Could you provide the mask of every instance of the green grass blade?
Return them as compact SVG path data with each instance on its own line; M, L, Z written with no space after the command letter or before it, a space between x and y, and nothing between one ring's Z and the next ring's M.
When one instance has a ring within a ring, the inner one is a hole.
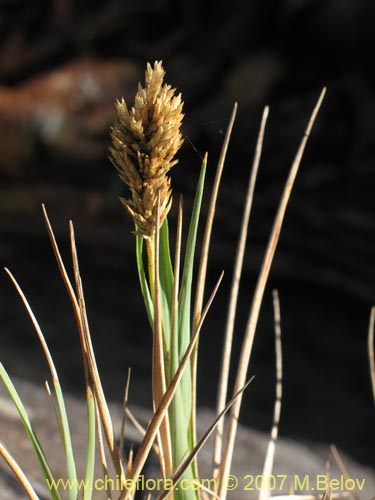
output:
M26 410L19 396L17 391L3 365L0 362L0 377L2 380L19 413L21 420L27 433L34 450L47 485L50 491L52 500L60 500L60 496L57 490L55 483L54 478L42 448L32 426Z
M93 486L95 467L95 442L96 438L95 411L95 403L92 391L88 387L87 394L87 419L88 423L87 430L87 441L86 456L85 479L85 487L84 491L83 500L91 500L93 491Z
M160 256L160 283L164 290L168 302L170 305L172 301L173 289L173 271L171 258L170 254L169 235L168 222L166 218L160 229L160 250L159 248Z
M160 294L160 299L163 333L165 364L166 374L169 374L170 370L169 363L169 356L171 327L170 323L173 292L173 286L174 280L173 271L170 253L169 236L168 223L166 218L160 230L160 234L159 238L160 243L159 250L159 272Z
M66 457L67 469L68 478L72 486L69 490L69 500L76 500L78 493L77 476L73 450L70 431L68 419L66 411L65 403L61 387L58 381L54 381L54 386L58 405L60 413L62 430L63 443Z
M137 235L136 236L136 257L138 273L141 289L144 300L149 321L151 328L153 327L153 305L151 296L144 268L143 257L143 238Z
M196 193L191 220L190 225L186 249L179 301L179 330L180 334L179 343L179 355L182 356L185 351L190 340L191 322L191 306L192 284L192 280L194 260L197 232L200 212L203 193L206 169L207 161L205 156L202 165Z
M178 356L172 356L173 364L171 372L173 376L190 341L191 333L191 308L192 282L194 259L198 225L202 199L207 162L205 157L203 162L197 188L189 230L179 297L177 318L178 332L177 336L172 332L178 343ZM191 381L191 372L190 363L188 365L170 407L170 420L173 461L175 468L187 454L192 451L193 445L191 438L190 420L192 404ZM197 499L197 493L192 490L186 491L178 490L174 493L176 500L189 499ZM188 467L183 476L190 480L195 477L193 467Z

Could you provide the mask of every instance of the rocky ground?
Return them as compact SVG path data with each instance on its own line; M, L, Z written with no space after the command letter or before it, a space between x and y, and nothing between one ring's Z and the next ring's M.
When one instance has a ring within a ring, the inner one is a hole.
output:
M285 484L282 488L278 486L274 494L287 494L290 485L303 484L306 476L310 478L310 486L319 488L323 479L315 479L326 476L326 460L330 462L330 479L340 478L341 474L327 445L301 443L283 438L278 441L276 449L274 473L286 476ZM14 382L32 418L34 426L56 478L66 478L64 458L56 426L46 393L34 384L17 379ZM241 499L257 498L258 493L245 489L250 487L251 477L262 473L265 454L269 438L267 434L240 427L235 452L232 472L238 479L238 488L230 493L228 498ZM0 394L1 409L0 418L2 433L7 436L10 451L22 462L24 470L33 481L41 498L48 498L48 494L40 476L38 465L17 414L2 388ZM85 426L86 407L83 401L68 396L66 403L71 419L70 425L76 454L77 471L79 475L84 472ZM370 468L359 465L343 453L342 458L352 478L358 480L361 485L360 498L364 500L369 499L375 490L375 475ZM13 500L16 494L18 500L24 500L23 492L18 489L6 466L0 463L1 500ZM210 441L202 450L199 463L201 478L211 478L212 442ZM199 412L198 425L198 432L201 436L213 421L213 413L206 408ZM121 405L112 404L110 408L117 437L119 433L121 418ZM148 411L139 407L131 407L133 413L144 426L150 417ZM144 473L148 477L159 477L155 458L151 456ZM128 442L139 442L139 435L129 422L126 430ZM93 499L103 499L103 492L95 491ZM310 492L304 487L297 487L299 494ZM97 462L97 477L100 477L100 466Z

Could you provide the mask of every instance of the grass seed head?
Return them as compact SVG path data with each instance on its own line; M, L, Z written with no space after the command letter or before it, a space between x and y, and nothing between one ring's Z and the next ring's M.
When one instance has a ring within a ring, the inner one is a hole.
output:
M157 203L158 193L160 193L160 226L170 210L172 193L168 171L179 161L174 158L183 141L180 128L184 116L182 112L183 102L180 95L175 95L175 89L163 82L165 74L161 61L155 61L153 68L148 62L145 74L145 87L139 84L133 107L129 109L124 99L116 103L116 116L114 125L111 130L112 144L110 150L111 160L118 171L121 179L131 191L132 199L120 199L138 227L143 238L148 239L154 234L156 225Z

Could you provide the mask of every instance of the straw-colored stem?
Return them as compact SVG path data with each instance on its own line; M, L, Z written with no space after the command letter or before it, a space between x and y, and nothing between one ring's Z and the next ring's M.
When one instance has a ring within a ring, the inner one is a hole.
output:
M221 281L221 276L210 297L202 313L200 321L196 329L182 358L178 368L162 399L161 403L156 410L149 424L145 435L134 461L132 469L127 478L136 482L142 470L161 424L168 410L170 404L175 394L182 377L187 364L190 360L192 352L200 333L204 321L213 301ZM131 492L127 491L123 491L118 500L131 497Z
M152 270L154 271L153 281L154 291L153 295L154 313L153 338L152 382L154 410L158 407L166 391L165 365L164 361L163 342L162 324L160 296L159 261L160 239L160 217L159 213L160 201L160 194L157 195L157 212L155 237L152 242L154 250L151 250L151 245L147 245L148 251L148 259L153 258ZM160 451L159 458L162 472L164 477L171 477L173 471L172 466L172 457L168 413L167 413L161 424L158 438Z
M333 445L330 446L331 452L338 467L341 473L342 474L346 481L350 480L353 476L350 474L343 461L335 445L331 444ZM351 491L352 497L353 495L354 500L361 500L360 493L359 493L357 488L355 486Z
M265 127L269 111L267 106L263 113L253 162L246 197L246 201L241 226L241 231L237 249L231 288L227 319L224 338L222 361L220 372L217 406L217 414L219 414L225 406L227 397L229 373L234 328L237 306L240 281L242 271L250 214L254 195L256 179L261 156ZM222 419L218 425L216 431L213 461L214 467L213 476L216 480L218 473L221 459L224 422Z
M11 454L8 451L0 440L0 454L12 471L17 479L17 480L24 490L30 500L39 500L39 499L30 483L25 474Z
M178 324L178 301L179 285L180 271L181 249L182 228L183 208L183 200L182 195L180 195L178 211L177 229L174 262L174 277L172 301L171 314L171 321L170 344L169 348L170 356L170 367L168 376L170 381L173 375L171 368L177 364L175 359L178 355L177 353L178 339L175 334L177 333L176 325Z
M208 258L212 231L216 207L217 198L219 190L223 170L237 111L237 104L235 101L224 139L218 163L210 200L210 202L204 234L199 268L198 272L197 283L193 316L193 324L195 329L199 322L202 310L207 271ZM192 411L191 415L193 442L196 443L196 404L197 382L198 341L192 356L191 364L192 368L191 372L192 400ZM195 460L194 466L197 471L197 465Z
M44 205L42 205L43 213L55 257L63 280L72 304L80 338L81 346L84 351L83 355L87 357L88 366L99 411L108 447L110 451L112 460L117 473L122 480L124 475L122 466L115 440L112 423L97 367L94 353L89 332L87 318L83 321L84 318L82 314L84 311L80 308L84 306L79 274L78 261L74 237L74 231L72 223L70 223L70 229L71 245L75 276L79 287L77 291L78 299L76 295L66 270Z
M149 281L151 297L154 302L155 290L155 244L154 237L150 237L150 238L146 240L148 267Z
M128 401L129 388L131 372L131 368L128 368L128 372L125 386L123 402L122 413L120 432L119 454L121 458L121 460L124 460L124 450L125 430L126 420L127 412L126 412Z
M234 390L236 393L244 384L246 379L254 337L261 305L273 258L275 253L281 230L287 206L295 179L299 168L309 135L325 94L326 89L324 88L313 111L290 171L279 206L271 233L255 290L247 324L239 361ZM218 494L222 500L226 500L226 494L225 479L228 475L231 467L238 421L242 400L242 393L232 407L226 436L225 449L220 471L219 489Z
M274 290L273 293L274 321L275 336L276 374L276 396L274 410L273 423L270 440L268 444L262 475L263 478L268 478L272 476L276 443L278 436L278 431L280 418L282 397L282 355L281 332L280 305L278 290ZM269 482L265 479L264 485L259 494L259 500L269 500L271 493Z

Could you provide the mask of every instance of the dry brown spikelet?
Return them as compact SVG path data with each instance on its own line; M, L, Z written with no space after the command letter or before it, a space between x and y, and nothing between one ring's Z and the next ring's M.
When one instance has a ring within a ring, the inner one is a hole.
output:
M132 199L120 199L138 227L142 237L146 239L153 235L156 227L157 197L160 192L160 226L169 212L171 204L171 187L168 172L178 161L174 158L183 141L180 128L183 119L181 94L175 96L175 90L169 85L163 83L165 72L160 61L155 61L153 68L148 62L145 74L145 88L139 85L135 100L134 105L130 110L124 100L116 102L116 114L115 123L111 130L112 144L110 150L112 162L118 171L121 179L129 188L132 194Z

